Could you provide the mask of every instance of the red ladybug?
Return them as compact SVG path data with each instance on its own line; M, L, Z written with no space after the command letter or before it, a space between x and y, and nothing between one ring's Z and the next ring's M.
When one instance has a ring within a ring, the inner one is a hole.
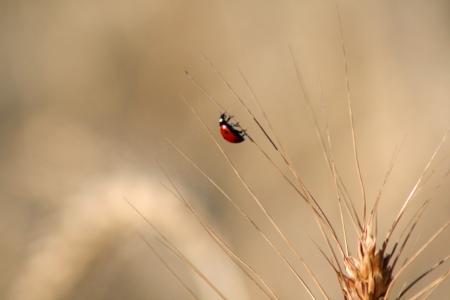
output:
M244 136L246 135L245 130L242 130L238 124L233 124L228 122L231 118L226 113L222 113L224 114L221 114L219 122L220 122L220 131L224 139L231 143L240 143L244 141Z

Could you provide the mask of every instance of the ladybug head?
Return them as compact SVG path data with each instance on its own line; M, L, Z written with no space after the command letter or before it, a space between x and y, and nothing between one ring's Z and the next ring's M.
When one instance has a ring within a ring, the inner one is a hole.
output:
M229 119L226 113L222 113L219 120L220 124L220 125L225 124L227 123Z

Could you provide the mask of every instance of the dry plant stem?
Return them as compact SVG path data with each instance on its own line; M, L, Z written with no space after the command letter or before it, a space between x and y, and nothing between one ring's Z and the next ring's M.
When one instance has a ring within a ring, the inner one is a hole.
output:
M229 251L233 257L243 264L253 272L263 284L270 292L274 298L279 299L267 285L263 279L255 272L253 268L243 261L236 255L234 253L206 224L207 223L203 222L193 210L191 206L186 201L181 199L177 196L169 189L164 185L163 186L167 189L178 199L194 214L197 219L208 232L216 241L221 247ZM234 207L238 209L239 211L255 228L266 240L270 245L274 246L268 239L255 223L251 220L249 216L245 214L225 192L208 176L194 163L178 148L169 140L167 139L168 142L187 160L200 172L232 203ZM253 278L249 276L247 272L241 268L250 278L254 282ZM230 254L225 251L228 255ZM255 282L259 287L259 285ZM278 252L279 251L275 249Z
M422 232L418 234L414 243L411 247L411 248L406 256L404 260L403 265L407 264L406 263L410 258L412 254L412 253L416 246L419 240L422 233ZM405 288L406 284L406 282L404 285Z
M355 135L354 124L348 77L348 72L340 18L338 8L337 8L345 70L345 75L347 87L347 99L351 129L354 158L361 188L363 204L363 210L361 223L363 227L358 243L357 252L357 257L348 256L348 245L346 248L346 253L343 257L346 274L340 270L338 271L334 268L337 273L343 295L345 299L363 299L368 300L375 299L379 299L384 296L390 285L392 269L388 266L389 256L384 258L384 253L376 250L376 237L373 236L372 229L372 221L366 224L366 198L364 184L362 178L357 149ZM343 217L335 167L331 152L331 145L327 119L323 101L323 96L321 96L326 125L328 142L329 157L327 158L330 166L338 195L338 201L340 209L341 221L344 224ZM297 66L297 73L302 86L302 89L307 99L306 90L301 75ZM332 252L336 261L338 261L333 250ZM323 234L328 244L329 244L328 238ZM343 226L344 236L346 236L344 225ZM359 218L356 214L355 216L359 223ZM337 263L338 267L341 264Z
M336 186L337 186L336 171L334 167L334 163L332 159L332 157L327 157L327 158L329 162L330 160L333 177L335 181ZM331 246L323 231L322 227L319 222L319 227L320 227L329 247L335 258L336 262L338 261L334 251L333 251ZM345 259L349 263L346 265L353 265L353 261L351 263L349 259L347 259L348 255L348 247L346 242L346 253L345 258ZM347 285L349 281L347 280L341 280L341 281L345 286L345 290L350 290L349 286ZM303 186L301 182L298 178L298 176L295 177L299 180L299 181L306 194L306 195L310 195L306 188L306 187ZM306 98L308 98L306 91L303 84L302 85L302 89L304 93ZM252 90L246 79L247 84L249 87L255 100L257 101ZM342 217L343 219L342 209L340 205L341 219L342 223L343 221ZM245 105L241 99L233 92L237 98L241 101L241 102L245 107ZM298 74L300 77L300 82L303 83L303 81L300 74ZM345 227L343 227L344 229L344 237L346 235L345 231ZM281 144L279 140L278 139L277 141L280 146ZM339 274L343 274L342 270L341 269ZM294 169L293 172L295 176L296 174L295 170ZM327 130L328 136L328 141L329 139L329 133ZM339 195L339 191L338 194L338 199L340 199ZM331 147L330 144L330 140L329 143L329 147ZM340 277L344 279L343 275ZM299 72L298 68L297 67L297 72ZM230 89L232 88L227 84ZM289 167L290 166L292 165L288 163ZM320 206L316 204L320 209ZM334 237L336 238L336 236L334 233ZM371 270L369 272L372 274ZM243 75L244 79L246 78ZM250 114L252 113L249 110ZM326 150L323 152L326 153ZM222 80L224 80L222 76ZM261 107L260 105L260 109L262 109ZM283 155L284 157L286 162L286 159ZM347 241L346 237L345 238L346 241ZM338 266L340 267L339 263ZM336 243L339 244L339 242ZM328 131L328 126L327 129ZM344 286L343 289L344 291Z
M449 170L436 187L433 192L424 203L422 206L406 226L404 231L401 234L398 240L401 240L403 235L405 234L406 230L411 224L412 222L412 225L406 237L405 238L397 256L392 265L392 268L394 268L396 264L398 258L402 252L408 240L420 219L422 215L428 206L431 201L434 197L436 193L450 174L450 170ZM393 255L393 253L390 254Z
M450 223L449 221L443 226L408 260L392 278L392 272L410 237L422 215L438 189L450 173L450 171L445 175L432 194L413 217L401 234L399 241L407 233L393 262L390 264L399 242L394 245L391 253L386 253L386 248L391 236L399 221L413 199L434 173L435 169L426 177L425 176L438 151L442 146L449 132L444 137L429 161L419 179L408 196L387 235L380 250L376 250L376 218L381 195L389 177L404 141L395 150L383 183L370 214L367 220L367 202L356 143L355 127L351 101L345 48L339 10L337 6L340 33L347 91L347 101L352 139L353 153L362 194L363 208L362 218L360 219L340 177L335 167L332 152L331 141L326 113L321 86L320 77L319 82L323 112L325 121L328 146L326 146L312 108L292 47L290 49L294 60L298 78L318 135L327 162L332 175L336 191L345 243L345 255L334 230L320 206L299 178L272 126L247 80L240 70L241 75L244 79L254 99L261 111L279 146L275 144L242 100L203 53L202 54L238 100L242 103L249 113L283 159L300 185L303 193L293 184L273 161L259 146L253 139L249 138L306 202L312 210L324 238L332 254L333 259L329 258L320 250L336 273L345 299L358 299L371 300L388 298L394 284L403 272L420 254ZM345 206L357 231L360 235L357 250L357 257L349 256L347 237L341 201L341 191L343 196ZM259 202L256 197L218 144L213 138L222 153L226 158L233 170L270 221L291 249L305 266L326 298L328 298L308 267ZM438 263L400 291L399 297L404 296L409 289L428 274L450 258L450 255ZM426 298L449 273L448 271L444 275L417 294L414 299L419 297ZM325 231L323 225L328 229L342 255L345 273ZM202 89L204 93L220 107L219 103L211 96L186 72L190 79ZM183 98L188 104L202 124L212 137L211 133L187 101ZM298 277L312 297L313 296L302 280ZM293 272L298 275L286 261Z
M278 152L282 157L301 186L303 190L306 195L306 197L300 192L279 168L270 158L265 152L265 151L261 149L257 143L251 140L254 144L260 151L282 175L308 204L312 210L316 218L319 218L327 227L339 247L339 249L343 254L343 251L337 238L337 236L331 224L328 220L325 214L322 210L320 206L313 197L307 189L299 178L295 170L289 160L289 158L280 151ZM247 110L252 117L256 121L255 117L242 100L234 91L230 85L224 79L212 63L208 60L210 64L216 72L225 83L235 96L243 105ZM267 121L272 131L274 131L265 113L255 95L245 76L240 72L245 81L248 87L251 92L253 98L261 110ZM302 263L303 263L314 280L321 290L323 295L327 298L325 291L323 289L318 282L315 277L309 269L309 268L303 260L298 254L294 248L293 250ZM280 147L284 153L283 147L280 141L275 133L273 133ZM201 87L200 88L215 102L217 101L211 96ZM320 213L316 209L311 202L307 197L308 197L314 202ZM195 84L198 85L198 83L194 81ZM260 124L258 123L262 130L263 130Z
M276 247L260 229L242 209L221 189L218 184L214 181L205 173L177 147L169 140L167 140L185 159L189 162L218 189L235 208L247 219L262 236L275 251L291 269L291 270L294 268L292 268L287 260ZM247 266L247 264L243 262L238 258L236 257L237 259ZM254 274L259 278L260 278L258 274ZM248 267L251 269L250 265ZM261 281L263 281L262 278Z
M392 171L394 164L403 145L406 137L405 137L400 145L396 147L387 172L381 187L376 199L370 215L369 218L368 222L368 226L372 226L375 215L377 212L378 205L381 198L382 192Z
M363 200L363 212L362 223L365 227L358 243L358 257L345 257L344 260L348 276L344 274L340 274L341 286L345 299L388 299L390 293L394 284L401 274L409 265L434 239L438 235L447 227L450 222L445 225L409 260L404 265L392 279L392 271L399 256L402 252L407 241L414 228L428 204L434 196L435 192L431 196L416 215L417 217L402 246L397 257L392 265L388 265L397 247L397 242L390 254L386 255L386 247L392 233L409 204L413 196L417 195L416 191L427 171L431 163L448 135L448 131L422 173L422 174L406 200L387 235L380 251L376 251L376 234L374 238L372 233L374 217L376 213L381 193L389 175L398 152L395 153L384 182L369 219L366 224L366 197L364 185L362 178L356 143L353 117L348 76L348 71L340 17L338 7L337 9L345 70L345 75L347 86L347 98L351 128L354 157L360 182ZM447 176L447 174L438 186L438 189L443 181ZM432 290L427 288L427 292ZM343 280L345 284L341 284Z
M247 190L263 212L264 214L269 220L280 235L290 248L303 264L311 275L313 276L311 271L304 260L301 257L287 238L276 224L268 212L267 212L248 185L245 182L238 171L215 139L212 134L201 119L193 108L185 98L181 95L180 95L194 113L201 123L202 125L207 131L227 161L230 165L237 176ZM288 266L298 279L305 288L312 299L316 299L309 288L303 280L288 262L284 259ZM314 281L318 284L317 280ZM325 298L329 299L328 297Z
M261 230L239 206L220 188L218 184L207 175L191 160L177 147L171 141L167 139L168 142L191 164L222 193L227 199L255 228L275 251L283 259L285 263L289 264L283 255L279 251L275 246L269 239ZM277 300L278 298L265 283L261 277L247 264L240 259L224 244L225 247L231 252L233 256L250 269L254 272L255 276L257 276L266 287L272 294ZM210 234L212 234L215 235L211 230Z
M395 151L377 199L372 212L358 243L358 258L348 257L343 258L346 266L348 276L342 273L337 275L340 280L345 299L380 299L390 284L392 268L388 264L391 255L384 256L384 252L376 251L376 237L372 233L374 216L376 212L377 203L381 197L381 193L392 170L395 161L400 149L398 146ZM343 282L346 289L344 289Z
M424 204L423 203L421 209L419 209L411 219L406 226L407 227L416 219L415 223L417 223L420 218L420 214L421 216L429 203L434 197L436 193L442 185L446 179L450 174L450 169L443 177L430 196ZM423 185L421 185L417 191L417 192L421 189ZM436 170L433 170L433 174L435 171Z
M366 294L359 292L354 295L348 295L346 299L355 299L352 297L359 297L359 299L378 299L383 296L383 299L387 299L391 290L393 285L400 275L411 263L434 239L438 235L447 227L450 222L446 224L418 251L405 264L397 273L394 278L391 278L391 273L395 265L395 261L391 266L387 266L397 246L395 246L391 253L386 256L384 250L379 251L375 251L375 239L370 232L373 218L373 212L365 230L365 234L361 238L359 244L358 260L351 258L346 258L345 261L350 277L355 278L354 283L360 283L363 278L368 276L362 276L359 278L359 272L362 274L375 274L374 279L378 276L382 280L374 281L375 285L372 289L374 292L378 290L372 297L364 297ZM436 192L450 173L450 170L443 178L427 201L423 205L419 211L413 218L415 221L412 227L415 227L423 212L433 198ZM405 244L409 237L409 234L402 245L401 253ZM360 268L364 266L370 267L364 271ZM392 162L386 178L391 171L393 162ZM364 261L364 257L368 258L371 263ZM358 286L355 285L355 292ZM408 233L412 232L412 228ZM397 150L394 159L398 152ZM408 285L407 289L411 288ZM369 289L370 292L370 284Z
M396 299L399 299L406 294L407 291L419 281L434 270L445 262L449 259L450 259L450 255L440 261L428 270L423 273L417 278L407 286L402 289Z
M260 109L261 113L262 113L264 118L268 124L273 134L275 132L270 121L269 120L265 112L262 108L260 103L257 99L253 90L250 85L248 81L238 66L238 69L240 73L251 93L253 98ZM252 116L254 120L272 144L277 152L282 156L285 161L285 162L288 166L289 164L285 157L284 158L285 153L283 149L282 149L281 153L280 151L273 141L269 136L264 129L245 104L240 98L241 102L247 109ZM278 142L278 137L277 140Z
M450 224L450 221L449 221L441 227L421 248L417 251L405 265L403 265L393 278L386 292L386 296L385 296L387 299L391 291L393 285L398 278L405 269L413 262L428 245Z
M262 131L271 143L273 146L280 154L284 159L287 164L288 164L287 160L286 159L283 155L283 153L279 152L279 150L275 144L264 129L257 120L253 114L238 95L217 69L212 63L206 56L202 51L201 53L204 58L205 58L216 73L227 86L233 94L241 103L252 117ZM241 70L238 67L239 71Z
M435 157L438 152L442 146L448 135L449 131L447 131L447 132L436 150L427 164L422 174L413 188L402 207L399 213L396 218L387 234L387 235L383 244L382 251L385 252L386 247L393 232L400 219L403 215L406 209L409 205L411 200L415 194L415 192L417 188L421 182L424 176Z
M301 186L305 194L304 196L299 190L295 188L297 191L312 209L315 215L325 222L332 229L331 223L327 219L325 214L322 210L320 206L311 194L304 185L300 179L295 169L289 159L283 147L281 142L275 132L272 125L267 116L256 96L248 81L242 72L239 70L245 82L251 93L252 97L262 113L264 118L265 119L275 138L281 149L276 148L278 152L282 157L293 174L297 181ZM238 98L241 102L247 109L254 119L262 129L261 125L257 122L255 117L240 98ZM317 208L313 207L311 201L313 201ZM261 152L266 153L257 145ZM277 170L281 171L276 165ZM266 154L266 156L270 161L270 159ZM320 215L317 210L317 209L320 211ZM273 144L272 140L269 138L272 143Z
M178 249L171 244L168 244L166 239L162 236L164 240L164 241L157 237L155 238L159 241L177 256L206 282L222 299L227 300L227 298L209 281L206 276L197 269Z
M445 160L446 160L450 157L450 153L446 155L437 163L437 165L423 181L419 186L418 189L418 191L429 181L436 171L439 166L442 165Z
M347 210L356 229L358 233L361 233L362 229L362 226L358 217L354 206L348 195L348 193L341 179L337 170L333 170L331 163L330 156L327 151L327 148L323 139L321 135L319 126L315 115L312 109L311 103L306 89L296 56L295 55L292 46L290 46L291 55L293 59L296 71L297 77L301 86L302 91L306 102L309 114L313 122L316 134L318 139L321 144L323 153L329 169L333 178L336 176L338 180L339 186L339 190L344 196L345 201L344 202ZM348 254L348 250L346 246L346 251ZM358 227L356 228L356 223Z
M334 260L334 262L326 256L322 249L313 241L319 250L335 272L341 285L341 288L343 291L342 282L345 286L348 291L349 287L344 279L344 273L337 257L335 253L336 252L331 249L333 249L328 238L327 237L321 226L319 226L321 230L323 236L326 241L331 253L332 253Z
M237 94L217 69L207 57L202 53L204 57L208 62L221 79L227 86L233 94L240 102L246 109L253 119L257 124L266 136L283 159L301 186L306 196L302 194L296 189L298 193L302 196L305 201L309 202L308 195L312 197L297 175L295 170L289 160L280 141L275 133L271 124L261 105L257 99L253 90L250 85L248 81L239 68L238 69L246 84L249 89L254 100L260 109L264 117L276 139L280 147L280 150L268 135L267 133L257 120L254 115L245 103ZM270 162L271 160L265 152L249 137L251 140L266 157ZM211 96L200 86L205 93L217 104L218 104L216 100ZM280 169L276 166L277 170L284 175ZM316 203L315 203L317 207L321 207ZM193 82L199 85L196 81ZM322 215L325 216L323 213L322 211ZM312 199L314 202L316 200Z
M333 177L336 184L338 176L337 172L334 167L334 163L331 154L327 156L327 150L324 142L320 134L318 124L314 113L313 113L311 105L304 83L296 58L293 51L291 46L291 51L294 61L297 73L297 76L302 87L302 90L308 106L309 111L315 125L315 129L318 134L319 141L321 141L323 152L324 153ZM335 270L338 275L338 278L341 285L341 288L344 294L349 292L347 291L355 290L353 283L357 281L357 278L353 277L355 280L353 281L347 278L342 270L337 257L328 239L320 226L321 231L334 258L339 269L339 271L332 265L333 269ZM360 232L356 226L356 221L360 227L361 225L360 221L355 211L353 203L349 199L350 205L348 205L345 201L347 210L350 216L355 216L351 218L357 232ZM341 253L344 260L344 265L346 265L347 270L351 267L356 268L355 263L348 258L348 248L346 248L347 256ZM327 124L327 130L328 144L330 148L329 152L331 152L330 141L329 142L330 137L328 128ZM353 208L354 215L350 214L349 206ZM346 191L344 184L342 182L342 190ZM341 208L341 222L343 217L342 210ZM322 106L323 104L323 96L322 98ZM344 236L345 234L345 227L344 229ZM349 297L352 297L349 293Z
M162 258L151 245L142 235L141 233L137 232L137 233L147 246L154 254L176 279L191 296L194 299L199 299L195 294L181 279L172 269Z
M228 250L224 252L231 258L234 259L235 262L252 282L270 299L274 299L279 300L279 299L273 291L266 283L262 278L251 266L246 263L241 259L222 241L209 227L205 227L210 235L213 236L214 240L219 243L219 244L222 248ZM240 266L236 261L242 264L252 271L252 272L260 281L269 292L272 295L270 295L255 281L253 277Z
M347 89L347 99L349 111L351 126L351 130L353 147L353 151L358 174L361 188L363 203L363 213L362 224L365 224L366 216L366 195L361 173L356 143L354 127L354 120L353 116L351 103L350 98L350 90L348 76L348 70L346 58L345 48L342 30L340 15L338 6L336 4L337 13L338 17L342 48L343 54L343 58L345 69L345 74Z
M339 246L342 253L342 251L337 236L331 224L323 211L320 206L315 199L304 185L300 179L296 171L285 152L281 142L275 132L269 120L248 81L241 71L241 75L245 81L251 93L252 97L260 109L274 136L277 142L280 146L281 151L277 151L283 158L287 164L297 181L301 186L306 196L303 195L290 181L282 172L271 160L259 146L255 142L255 144L266 157L274 166L288 181L307 203L312 210L316 219L321 221L325 224L332 235L336 242ZM256 119L247 107L247 109L253 117L256 121ZM312 205L313 201L317 209ZM244 106L246 105L239 99Z
M291 184L304 199L312 209L315 214L316 218L318 217L325 223L332 234L339 248L340 244L332 226L318 204L299 178L295 170L289 160L287 156L280 151L278 151L287 164L307 196L312 199L320 211L321 215L318 214L308 199L299 192L285 176L282 172L272 161L262 149L251 138L251 140L275 167ZM264 133L269 139L276 149L278 150L271 139L267 135L265 131L245 104L214 66L203 53L203 55L222 80L228 87L234 95L242 104L257 123ZM285 152L277 136L274 132L270 122L255 95L250 85L241 71L241 75L244 79L251 93L253 98L262 112L274 135L283 152ZM305 88L303 82L296 60L291 47L291 52L295 62L297 73L302 86L302 90L308 103L308 107L312 113L312 111L308 96ZM331 159L326 154L326 150L319 133L319 139L322 143L327 162ZM217 101L211 96L200 86L201 89L218 105ZM314 114L312 115L316 125L316 131L319 129ZM356 217L356 214L353 204L350 202L354 213ZM200 85L196 81L192 80L196 85ZM344 192L346 191L344 185L342 184ZM332 172L335 177L337 172ZM348 209L348 205L345 201L347 209ZM348 250L346 246L347 254ZM359 224L359 219L357 218Z
M332 154L331 140L330 135L327 116L324 104L323 97L322 89L321 85L320 76L319 77L319 87L321 98L322 108L324 116L328 145L328 151L332 168L332 170L334 182L339 209L341 221L344 237L345 248L346 252L346 256L350 255L349 254L347 236L342 208L340 195L337 182L337 179L335 166Z
M301 89L308 108L308 112L313 122L316 134L318 139L321 144L324 156L327 163L333 179L336 175L339 185L338 186L340 191L344 197L344 203L354 225L358 225L357 231L361 234L362 226L356 212L355 208L341 179L337 170L333 170L331 164L330 157L327 152L327 148L323 139L321 135L319 126L315 115L312 108L308 93L307 92L302 75L300 71L299 65L292 46L290 46L291 55L293 59L297 77L301 86Z
M419 194L419 193L425 185L433 176L436 172L436 171L444 162L446 160L450 157L450 153L449 153L443 157L430 172L426 178L422 180L415 191L415 192L411 200L414 199L415 196ZM442 185L442 182L448 174L444 176L438 186ZM435 193L436 191L438 189L435 189ZM418 213L417 211L416 216Z
M322 249L321 251L324 256L330 264L330 266L334 269L337 274L339 274L338 278L342 277L341 274L345 274L344 273L342 269L341 264L339 264L339 260L340 261L337 256L335 251L334 251L329 239L325 233L320 223L319 226L323 237L326 242L329 249L333 257L337 267L340 270L337 270L333 262L333 261L330 260L324 255ZM340 285L342 282L343 281L339 281ZM344 280L344 284L346 285L346 283Z
M348 271L349 267L347 266L355 266L354 263L349 256L347 238L344 219L341 203L340 195L337 182L337 178L336 171L332 154L332 151L330 135L326 110L324 105L323 96L321 85L320 76L319 77L319 86L321 98L322 108L324 116L327 137L329 150L329 159L331 163L333 174L334 181L336 190L339 207L340 214L346 248L346 254L344 258L344 264ZM340 268L340 264L336 261L336 262L339 267L340 271L337 273L340 280L342 290L347 292L352 290L352 281L346 279L344 274ZM370 277L373 273L373 270L369 270L368 274ZM364 235L361 236L364 238Z
M272 132L281 150L276 149L280 155L284 160L294 176L301 187L306 196L302 194L296 189L297 191L303 198L314 212L315 216L324 222L333 234L335 237L336 235L332 227L325 214L322 210L320 206L312 195L303 183L299 177L288 156L287 155L281 142L277 135L276 135L272 125L249 83L243 73L239 70L245 82L251 93L252 97L262 113L264 118ZM264 131L259 123L251 112L242 100L236 95L241 102L247 109L253 118L261 128ZM255 143L262 153L263 152L265 154L261 148ZM312 205L313 201L317 209ZM269 138L272 144L274 142ZM266 154L266 156L270 161L270 159Z
M209 63L222 80L232 92L235 97L240 101L265 134L266 135L292 171L301 185L306 195L306 196L301 193L278 167L273 162L270 158L248 134L247 136L254 144L272 164L283 176L299 194L310 206L308 195L315 201L311 194L307 190L306 188L299 179L295 171L292 167L287 158L283 153L285 151L279 151L278 149L262 127L255 117L242 100L234 91L232 88L214 66L203 53L202 53L205 58ZM185 72L186 74L191 81L197 86L217 105L223 110L224 110L216 100L186 71ZM254 98L256 101L256 98L248 82L244 76L244 80L246 81L247 85L251 91ZM186 103L190 106L190 105L184 97L180 95ZM322 212L321 218L326 218L325 214ZM316 202L316 206L321 210L319 205ZM282 147L278 139L277 140L279 144L282 149ZM317 211L313 208L314 211L317 215ZM191 109L196 113L192 106ZM260 108L262 109L259 103L257 102ZM202 120L197 116L200 121ZM220 146L216 143L219 148ZM328 225L331 227L331 224Z
M196 80L190 75L188 71L184 70L185 73L188 78L208 96L222 111L226 111L220 104L220 103L213 98Z
M145 222L151 226L162 238L165 242L160 241L169 249L176 255L204 280L222 299L226 299L226 297L200 272L182 253L178 251L174 245L155 227L152 222L145 217L132 203L125 198L124 198L127 203L143 218Z
M450 274L450 269L449 269L439 278L438 278L429 285L428 286L424 288L409 299L410 300L415 300L419 298L420 297L422 297L422 299L426 299L436 287L444 281ZM421 296L424 295L423 297Z
M253 278L240 264L236 263L236 260L244 265L253 272L253 273L262 283L269 291L275 299L279 299L261 277L257 273L255 270L237 256L211 229L200 217L195 211L184 196L178 190L171 179L168 175L164 168L163 168L158 161L159 165L168 179L179 195L177 195L167 187L163 184L164 187L177 198L180 202L184 204L195 217L197 220L214 240L222 249L236 264L244 273L269 299L273 299ZM179 149L176 150L180 151Z

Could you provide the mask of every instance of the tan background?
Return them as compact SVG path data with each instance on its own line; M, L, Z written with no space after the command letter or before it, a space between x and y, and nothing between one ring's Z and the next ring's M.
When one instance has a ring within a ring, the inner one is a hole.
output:
M206 236L183 206L159 183L170 184L154 161L156 157L164 165L174 181L210 225L239 256L254 267L281 299L307 298L304 289L277 256L216 189L165 141L166 136L187 154L241 206L287 256L318 297L317 289L264 217L199 122L178 94L186 96L252 189L315 272L333 299L341 298L335 277L312 241L327 249L309 209L250 142L234 145L223 142L218 131L219 108L183 74L187 69L240 123L277 164L284 165L246 112L200 53L204 52L262 122L262 117L239 73L239 67L251 84L300 176L339 229L333 181L327 169L297 81L289 46L295 50L321 129L325 133L320 101L319 73L330 125L335 160L350 193L360 209L361 199L351 148L344 67L336 3L326 1L2 1L0 12L0 154L1 164L0 213L0 299L188 299L188 295L137 236L135 230L141 231L203 300L216 297L190 270L152 237L156 234L123 200L125 196L153 221L230 299L263 299L262 295ZM408 135L385 191L379 217L379 232L382 237L450 125L450 6L448 1L339 1L361 167L370 206L378 193L395 147ZM448 178L410 241L415 250L450 217ZM450 238L447 230L400 280L395 291L449 253ZM446 160L414 203L416 210L450 166ZM430 299L443 299L450 291L448 283L441 285ZM447 141L437 159L450 152Z

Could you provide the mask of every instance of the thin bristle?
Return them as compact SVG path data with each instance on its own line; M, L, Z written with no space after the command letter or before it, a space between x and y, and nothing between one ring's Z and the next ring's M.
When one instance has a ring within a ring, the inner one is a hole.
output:
M207 131L233 170L249 193L258 205L264 214L269 220L280 235L289 247L306 268L312 277L312 273L305 261L304 261L283 232L281 230L267 211L258 199L254 193L244 180L224 151L217 142L212 134L201 119L193 108L186 100L183 96L182 98L191 109L198 119L202 125ZM289 268L294 274L298 280L303 286L306 290L312 299L316 299L309 288L304 281L297 272L292 266L278 250L273 246L273 247L277 252L283 259ZM315 282L318 284L318 281Z
M350 197L333 155L335 145L328 121L327 112L328 98L325 104L320 76L318 78L321 106L323 115L322 120L325 127L325 135L321 130L317 119L292 45L290 49L298 81L323 154L334 185L334 198L339 216L339 226L326 212L324 202L318 202L299 175L273 126L249 82L239 67L240 74L263 117L262 124L243 99L235 91L205 54L201 54L228 89L245 109L280 156L291 173L284 170L259 143L258 134L251 137L244 131L249 140L270 164L295 191L299 199L303 199L311 210L326 244L325 251L314 242L336 276L343 298L347 300L384 300L388 299L402 274L439 235L450 225L450 221L445 224L416 251L404 258L407 246L418 223L429 204L450 173L445 175L422 205L413 215L388 251L388 245L395 231L401 231L398 228L400 221L404 222L406 210L410 207L412 201L431 179L438 168L449 155L445 156L434 168L431 167L449 132L443 138L415 183L389 228L385 238L381 240L381 246L377 246L378 219L383 213L380 208L384 191L405 140L401 141L394 151L380 188L372 207L368 207L365 183L363 179L357 140L357 128L350 91L349 72L340 13L336 5L345 80L348 127L351 137L351 149L350 154L353 160L353 172L357 174L362 211L356 209L357 203ZM290 250L303 265L324 299L330 299L324 286L320 283L307 262L303 258L257 196L205 123L187 99L179 94L197 118L223 156L235 175ZM265 295L268 299L279 299L270 287L252 267L242 259L219 238L192 208L176 187L172 184L176 192L171 191L189 210L205 229L211 237L232 260ZM202 170L181 150L173 142L168 142L211 183L212 183L265 240L282 260L306 291L311 299L318 298L288 258L275 244L215 181ZM405 296L421 280L450 258L447 256L409 283L405 283L398 293L397 299ZM426 299L448 275L448 271L412 297L412 299ZM222 110L225 111L221 104L186 71L188 78ZM352 252L351 241L352 237L346 226L349 221L353 224L356 234L356 251ZM166 242L162 243L183 260L183 255ZM405 261L400 268L397 264L401 258ZM189 261L184 262L197 273Z
M182 194L178 190L174 185L172 181L162 166L158 163L165 174L171 183L177 191L178 195L176 193L169 190L179 201L185 205L207 232L213 239L224 251L231 259L237 261L242 264L250 270L261 282L270 293L270 295L263 289L259 283L254 280L252 276L239 264L235 263L251 281L270 299L275 299L279 299L265 282L254 270L251 266L246 263L241 259L220 239L206 223L197 213ZM176 146L169 141L182 155L192 163ZM199 169L213 184L217 186L215 182L214 182ZM254 223L246 216L253 225ZM223 194L228 198L229 198L224 192ZM234 202L230 199L229 200L234 204ZM274 297L272 298L271 295Z

